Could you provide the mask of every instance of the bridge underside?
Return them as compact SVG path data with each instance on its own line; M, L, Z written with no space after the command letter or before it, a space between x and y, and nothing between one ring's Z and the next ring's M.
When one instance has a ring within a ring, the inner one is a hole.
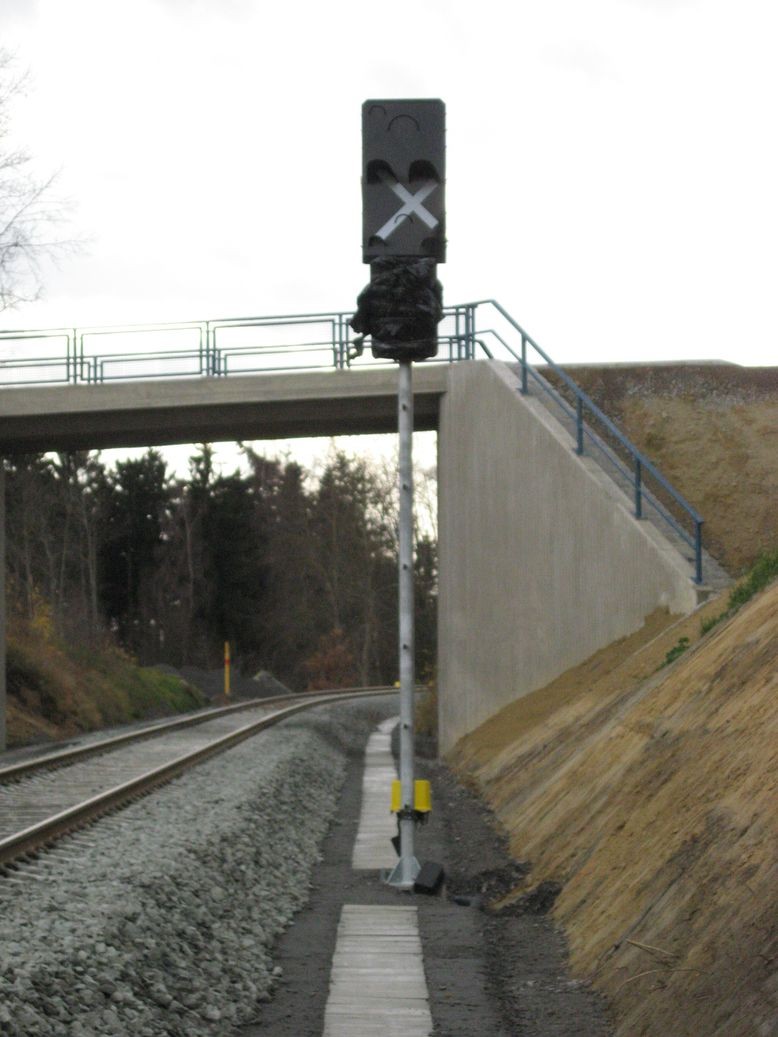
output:
M181 443L324 436L392 432L397 430L397 368L391 367L371 370L321 371L219 378L12 389L3 391L0 418L0 455L65 450L164 445ZM414 365L415 428L422 430L437 429L441 398L447 388L449 365Z

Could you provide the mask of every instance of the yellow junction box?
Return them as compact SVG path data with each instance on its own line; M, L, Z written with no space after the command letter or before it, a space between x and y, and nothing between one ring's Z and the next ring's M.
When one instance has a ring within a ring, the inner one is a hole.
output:
M432 808L431 798L431 786L429 781L425 780L416 780L414 783L414 810L420 813L426 813L430 812ZM401 780L394 780L392 783L391 794L391 804L390 808L391 812L396 813L402 809L402 801Z

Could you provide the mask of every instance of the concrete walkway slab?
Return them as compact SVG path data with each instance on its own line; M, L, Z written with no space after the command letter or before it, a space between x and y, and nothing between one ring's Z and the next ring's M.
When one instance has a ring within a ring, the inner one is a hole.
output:
M394 868L397 858L390 839L397 833L396 821L389 808L392 782L397 776L391 749L391 733L399 721L397 716L382 722L369 739L366 747L361 816L353 852L352 867L356 870L377 870Z
M416 908L346 904L342 908L330 980L330 992L324 1019L324 1037L378 1036L429 1037L432 1027ZM402 955L381 952L387 936L400 937L407 950Z

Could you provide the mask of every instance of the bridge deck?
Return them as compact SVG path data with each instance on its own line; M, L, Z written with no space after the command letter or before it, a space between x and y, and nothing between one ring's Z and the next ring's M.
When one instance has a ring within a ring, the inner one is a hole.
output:
M190 442L280 438L396 432L397 369L389 367L369 370L318 371L227 377L6 389L0 391L0 455L55 450L163 445ZM447 390L449 365L416 365L414 371L415 427L420 430L437 429L440 398Z

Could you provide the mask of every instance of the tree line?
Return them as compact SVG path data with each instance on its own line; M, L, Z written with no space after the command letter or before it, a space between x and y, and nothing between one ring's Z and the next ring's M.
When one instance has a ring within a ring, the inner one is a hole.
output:
M392 682L397 678L397 524L394 475L371 462L334 451L316 479L295 461L268 459L243 446L244 468L225 475L215 470L212 447L202 444L191 459L186 478L172 476L158 450L107 467L97 453L22 456L7 462L7 559L12 609L31 620L44 603L60 636L85 645L111 637L145 665L218 667L227 640L244 673L265 669L295 690ZM429 528L416 536L417 673L428 677L434 667L438 548ZM421 495L430 497L429 477L422 479Z

